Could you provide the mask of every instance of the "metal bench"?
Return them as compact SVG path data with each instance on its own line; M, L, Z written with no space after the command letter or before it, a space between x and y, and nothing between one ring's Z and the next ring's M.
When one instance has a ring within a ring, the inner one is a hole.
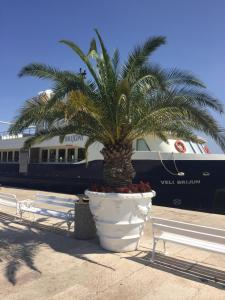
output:
M18 212L19 204L19 200L18 202L16 195L13 194L0 192L0 205L3 205L4 206L16 208L16 215Z
M23 213L26 212L30 212L35 214L42 215L59 219L66 221L68 228L69 231L74 220L75 202L79 200L68 198L48 195L38 194L37 194L35 200L31 200L29 199L22 201L19 202L19 211L20 217L22 220ZM56 208L55 209L43 207L40 207L44 205L47 206L53 206ZM62 211L62 208L66 208L69 210L65 211Z
M209 251L225 254L225 230L193 224L175 221L166 219L158 218L151 218L153 235L153 248L151 260L154 263L156 245L159 240L162 240L164 244L164 252L166 252L166 247L165 243L168 242L176 243L189 246L198 248Z

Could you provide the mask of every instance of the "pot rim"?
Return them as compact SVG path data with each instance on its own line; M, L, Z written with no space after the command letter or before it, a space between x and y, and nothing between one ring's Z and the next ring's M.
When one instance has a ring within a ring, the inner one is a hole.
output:
M130 199L137 198L146 198L150 196L151 196L151 198L156 196L156 192L153 190L149 192L139 193L120 193L112 192L114 193L99 192L91 191L87 189L84 193L85 195L90 196L90 195L95 197L99 197L99 196L103 198L126 198Z

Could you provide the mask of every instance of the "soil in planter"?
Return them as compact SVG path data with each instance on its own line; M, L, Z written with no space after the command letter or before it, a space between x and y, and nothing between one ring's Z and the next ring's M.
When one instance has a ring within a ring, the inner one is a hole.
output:
M126 186L113 188L113 187L106 186L102 185L92 185L90 189L90 191L98 192L113 193L138 193L151 192L151 187L149 183L141 181L140 183L136 184L131 184Z

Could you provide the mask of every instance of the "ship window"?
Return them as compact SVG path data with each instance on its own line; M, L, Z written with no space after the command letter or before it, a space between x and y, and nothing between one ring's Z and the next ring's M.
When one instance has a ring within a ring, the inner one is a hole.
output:
M58 154L58 161L61 162L65 162L65 149L59 149Z
M39 148L31 148L30 151L30 163L39 163L39 157L40 153L39 152Z
M198 143L193 143L192 141L193 148L195 149L195 153L199 154L200 153L201 153L197 144Z
M193 148L193 144L194 143L190 142L189 143L194 154L195 153L196 153L194 146Z
M83 148L78 148L78 161L81 161L85 159L85 149Z
M13 158L13 153L14 152L10 151L8 153L8 162L12 162Z
M14 161L17 162L19 161L19 151L15 151L14 154Z
M200 144L197 144L198 147L200 151L200 153L204 153Z
M3 162L6 162L7 160L7 152L3 152L3 159L2 157Z
M50 149L49 152L49 161L51 162L55 162L56 160L56 149Z
M75 162L75 149L68 149L68 153L67 160L69 162Z
M136 146L136 150L139 151L150 151L150 148L149 147L144 139L137 139Z
M202 153L206 154L205 153L204 145L206 144L202 145L204 144L200 144L200 148L202 149Z
M41 161L43 162L47 162L48 160L48 150L42 150L41 157Z

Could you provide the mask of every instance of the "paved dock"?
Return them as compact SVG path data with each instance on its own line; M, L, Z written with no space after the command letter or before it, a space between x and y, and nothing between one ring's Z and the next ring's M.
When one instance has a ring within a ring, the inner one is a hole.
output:
M75 240L72 235L66 236L64 228L60 231L51 230L55 225L51 219L43 221L43 227L33 226L29 215L23 223L16 222L12 212L0 206L0 299L9 300L63 300L98 299L121 300L125 299L138 300L158 299L162 300L191 299L214 300L225 299L225 255L217 254L175 244L167 244L168 255L164 256L162 252L163 246L160 241L157 250L156 261L153 265L149 260L152 247L150 222L146 224L145 231L138 251L126 253L111 253L100 248L97 239L86 241ZM165 218L195 223L225 229L225 216L153 206L152 215ZM16 194L19 199L34 199L36 191L6 188L2 188L1 191ZM38 224L42 223L40 218Z

